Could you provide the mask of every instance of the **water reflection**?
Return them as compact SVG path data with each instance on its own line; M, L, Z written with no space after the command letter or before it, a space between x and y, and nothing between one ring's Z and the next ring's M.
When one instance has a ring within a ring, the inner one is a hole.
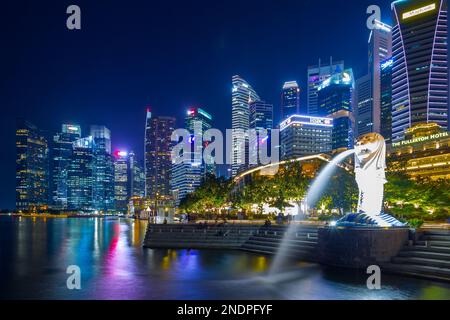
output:
M269 257L236 251L162 250L143 249L141 245L145 234L147 222L124 219L101 219L95 218L73 219L32 219L12 217L0 217L0 298L69 299L381 299L450 299L450 287L444 284L414 279L386 276L382 277L382 291L371 291L366 288L366 275L357 272L325 268L315 264L299 263L288 266L288 270L268 276L268 267L272 264ZM66 268L70 265L79 265L82 273L82 290L72 292L66 288Z

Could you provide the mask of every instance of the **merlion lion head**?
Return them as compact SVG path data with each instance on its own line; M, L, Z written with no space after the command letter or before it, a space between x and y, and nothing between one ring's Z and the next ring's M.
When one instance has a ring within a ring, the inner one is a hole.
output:
M385 169L386 167L385 161L386 153L386 146L384 138L380 134L376 133L368 133L358 138L358 139L355 145L355 167L365 169L371 168L376 169Z

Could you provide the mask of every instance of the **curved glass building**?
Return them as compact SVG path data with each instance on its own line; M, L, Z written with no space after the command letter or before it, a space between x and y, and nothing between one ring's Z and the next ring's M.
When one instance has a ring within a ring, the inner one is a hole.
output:
M392 94L392 141L399 141L404 138L405 130L418 123L434 122L446 129L448 125L448 63L447 40L448 35L447 18L447 0L400 0L392 3L392 10L394 25L392 32L393 41Z

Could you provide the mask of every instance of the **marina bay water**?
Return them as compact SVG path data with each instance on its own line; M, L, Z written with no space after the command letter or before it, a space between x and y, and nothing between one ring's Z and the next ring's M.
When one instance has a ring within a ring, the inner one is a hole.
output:
M144 249L141 244L146 230L147 222L127 219L111 218L34 219L5 216L0 216L0 299L7 299L448 299L450 292L449 284L382 274L382 290L368 290L366 284L367 274L360 272L325 268L319 265L299 262L292 262L275 274L267 275L272 262L270 257L238 251L160 250ZM69 290L66 285L67 277L66 270L69 265L78 265L81 270L81 290Z

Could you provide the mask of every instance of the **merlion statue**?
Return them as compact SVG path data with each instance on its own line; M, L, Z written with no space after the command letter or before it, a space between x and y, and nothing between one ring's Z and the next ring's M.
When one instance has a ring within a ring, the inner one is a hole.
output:
M360 137L356 143L355 148L355 177L359 190L358 206L357 213L364 213L370 216L380 216L383 206L383 199L384 185L387 181L385 175L386 164L385 160L386 154L386 147L384 138L379 133L369 133Z
M403 226L404 224L388 214L383 214L383 203L384 185L387 181L385 176L386 162L386 146L384 138L379 133L369 133L359 137L356 143L354 151L355 157L355 177L359 190L358 205L356 214L349 214L337 222L340 226L349 224L379 226L383 227L398 226Z

